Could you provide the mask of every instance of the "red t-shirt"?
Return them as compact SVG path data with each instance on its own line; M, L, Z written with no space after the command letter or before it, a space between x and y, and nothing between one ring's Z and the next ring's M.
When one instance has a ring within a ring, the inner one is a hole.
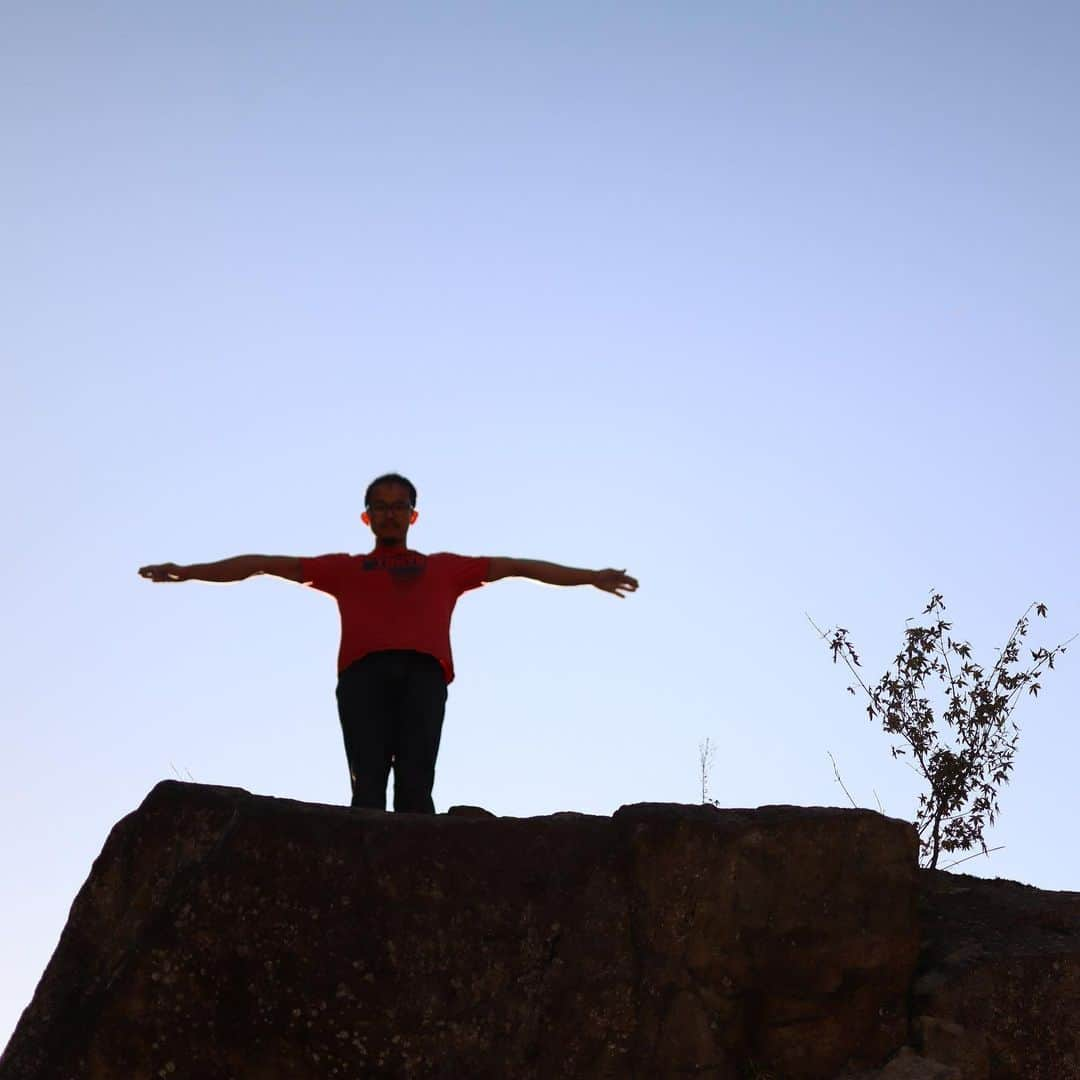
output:
M454 677L450 637L451 617L459 595L483 585L490 566L490 558L441 553L426 555L410 550L383 554L376 550L364 555L332 554L300 559L304 584L336 597L341 618L341 639L337 663L338 673L370 652L394 649L414 650L432 655L440 661L448 685Z

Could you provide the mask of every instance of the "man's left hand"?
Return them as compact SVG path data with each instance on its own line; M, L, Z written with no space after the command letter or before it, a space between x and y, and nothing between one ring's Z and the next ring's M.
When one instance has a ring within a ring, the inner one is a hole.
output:
M638 580L626 574L625 570L612 569L595 570L592 584L602 590L622 598L624 593L636 591L638 587Z

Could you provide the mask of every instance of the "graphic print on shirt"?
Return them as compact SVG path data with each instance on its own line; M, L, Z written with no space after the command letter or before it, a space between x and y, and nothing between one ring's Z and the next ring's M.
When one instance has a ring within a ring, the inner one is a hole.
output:
M417 581L425 571L427 556L414 552L404 552L402 553L386 553L372 554L365 557L362 563L362 570L367 571L386 570L396 584Z

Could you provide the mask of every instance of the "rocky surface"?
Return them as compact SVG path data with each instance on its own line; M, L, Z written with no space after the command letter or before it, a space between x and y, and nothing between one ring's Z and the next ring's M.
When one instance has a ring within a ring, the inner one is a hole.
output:
M920 916L923 944L919 975L912 994L913 1042L923 1055L953 1067L957 1080L1022 1077L1028 1080L1074 1080L1080 1076L1080 893L1044 891L1013 882L938 872L920 874Z
M253 796L240 790L165 781L114 828L75 904L53 958L0 1063L0 1080L265 1080L336 1077L542 1078L593 1077L827 1078L869 1070L899 1080L908 1065L953 1069L922 1054L909 1022L909 998L919 956L917 841L912 826L868 811L788 807L733 810L663 804L626 805L610 818L568 813L525 819L497 818L473 807L438 816L388 814ZM994 989L979 998L980 969L930 945L918 991L923 1041L939 1051L959 1027L957 1059L970 1053L970 1032L1004 1000Z
M937 871L920 871L919 919L922 942L919 966L910 998L911 1039L883 1068L846 1076L848 1080L1077 1080L1080 1076L1080 893L1047 891L1004 880L989 880Z

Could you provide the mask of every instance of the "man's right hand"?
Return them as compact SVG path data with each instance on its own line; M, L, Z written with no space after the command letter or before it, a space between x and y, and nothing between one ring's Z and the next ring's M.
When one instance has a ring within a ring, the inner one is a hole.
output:
M150 579L155 582L177 582L187 580L184 567L170 562L164 564L150 565L141 567L138 572L140 576Z

